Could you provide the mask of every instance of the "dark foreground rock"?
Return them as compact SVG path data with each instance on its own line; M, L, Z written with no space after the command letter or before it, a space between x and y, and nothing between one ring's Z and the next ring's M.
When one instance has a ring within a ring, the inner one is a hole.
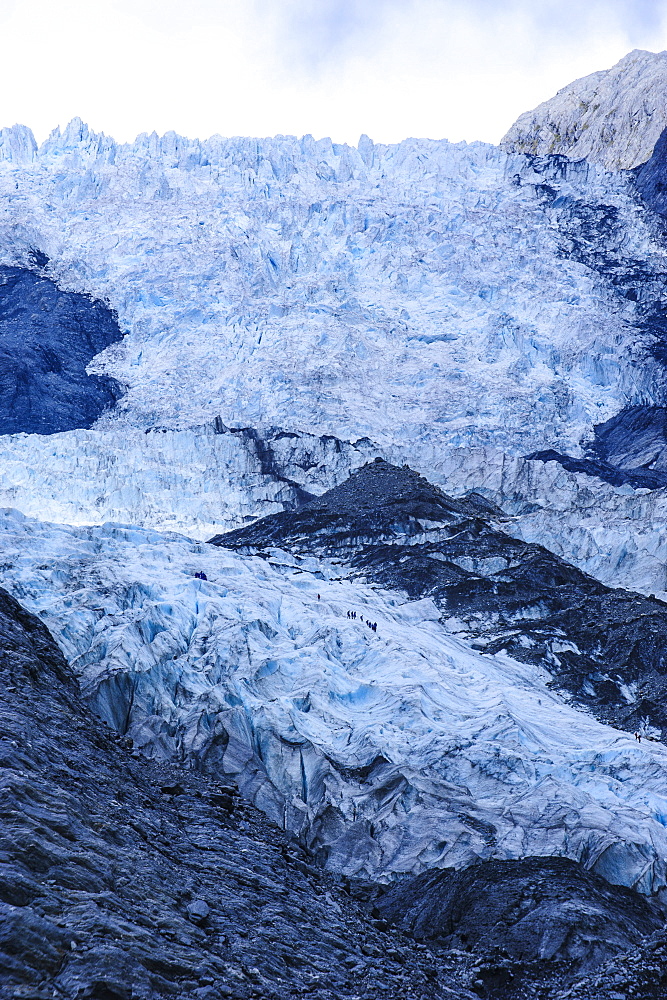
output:
M605 720L633 731L647 719L654 726L667 729L667 604L624 590L611 590L542 547L512 538L502 531L502 513L474 493L462 499L451 498L407 467L399 468L377 459L328 492L297 510L271 515L249 526L211 539L212 543L247 553L268 554L277 549L299 556L315 556L335 563L340 571L407 594L412 599L428 597L485 653L505 650L518 659L540 665L550 672L556 685L575 694L579 702Z
M116 316L106 305L85 295L63 291L44 275L26 268L2 266L0 270L0 434L27 433L47 434L91 426L104 410L114 404L121 394L120 386L111 378L86 374L86 367L94 356L123 337ZM47 261L43 254L37 254L36 263L42 267Z
M67 665L44 626L0 590L0 996L8 998L92 998L110 1000L164 997L216 1000L220 997L245 998L417 998L471 997L462 980L438 965L437 958L399 932L383 931L335 878L313 867L303 851L228 788L190 772L156 766L133 753L130 746L87 713Z
M375 904L382 916L409 931L418 940L438 940L452 947L469 947L486 955L527 963L538 961L564 963L566 973L587 970L635 946L665 923L663 910L627 888L614 886L566 858L556 857L484 862L461 871L433 871L399 881Z

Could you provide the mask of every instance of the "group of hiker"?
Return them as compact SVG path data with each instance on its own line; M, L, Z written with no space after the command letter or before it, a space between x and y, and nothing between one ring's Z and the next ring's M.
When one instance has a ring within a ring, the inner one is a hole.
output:
M368 619L364 620L363 616L359 615L359 620L367 625L373 632L377 632L377 622L372 622ZM202 571L196 571L194 574L194 578L206 581L207 577L206 573ZM357 620L357 612L348 610L347 613L347 618ZM317 601L321 600L321 596L318 592L317 597Z
M372 622L366 618L365 623L372 631L377 632L377 622ZM347 610L347 617L350 619L357 619L357 613L353 611ZM364 622L364 618L360 614L359 618L362 623Z
M373 632L377 632L377 622L372 622L366 618L365 623L362 615L357 616L357 612L348 610L347 613L347 618L355 620L359 617L359 620L367 625ZM318 592L317 597L318 602L321 598L321 595Z
M207 579L207 575L202 571L197 571L194 573L194 577L198 579L206 581Z

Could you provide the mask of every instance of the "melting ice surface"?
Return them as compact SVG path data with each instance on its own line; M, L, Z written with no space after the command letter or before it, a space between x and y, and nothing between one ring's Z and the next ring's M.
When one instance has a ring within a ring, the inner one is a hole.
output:
M661 744L637 741L572 708L547 687L548 675L501 654L482 656L447 632L430 601L406 603L399 596L327 574L300 569L283 553L270 561L245 557L176 535L114 525L76 528L44 524L7 509L1 516L4 585L49 626L80 677L84 693L99 713L153 755L173 756L236 777L244 793L272 817L321 851L330 866L348 873L382 876L434 866L464 866L477 858L559 854L578 859L612 881L650 892L667 883L667 751ZM378 622L377 633L368 629L362 618ZM202 569L208 581L193 578Z

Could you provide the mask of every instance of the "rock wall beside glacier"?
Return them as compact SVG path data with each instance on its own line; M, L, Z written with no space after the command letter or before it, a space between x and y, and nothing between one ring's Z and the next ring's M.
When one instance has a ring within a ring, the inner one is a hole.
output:
M667 124L667 54L634 49L610 69L596 72L567 85L554 96L531 111L523 113L501 140L501 147L509 151L538 155L563 154L572 159L583 159L600 164L608 170L619 170L632 168L648 160L660 135Z
M42 273L49 260L38 250L33 249L28 253L32 267L0 267L0 436L16 433L50 434L93 425L104 410L113 406L121 394L121 387L114 379L85 372L87 364L111 344L122 340L122 335L113 312L103 303L81 294L62 291Z

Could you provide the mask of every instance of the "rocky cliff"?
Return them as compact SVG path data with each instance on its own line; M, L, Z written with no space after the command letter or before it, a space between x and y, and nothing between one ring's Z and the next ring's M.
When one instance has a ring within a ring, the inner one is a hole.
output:
M586 159L609 170L630 169L648 160L661 133L667 125L667 52L654 53L642 50L633 50L610 69L596 72L566 85L553 97L520 116L501 141L501 147L509 151L537 155L561 154L573 159Z

